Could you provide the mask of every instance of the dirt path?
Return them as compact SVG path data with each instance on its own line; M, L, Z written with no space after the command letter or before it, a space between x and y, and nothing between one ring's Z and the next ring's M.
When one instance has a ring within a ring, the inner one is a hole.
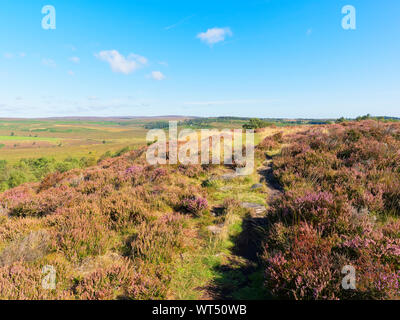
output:
M281 186L275 177L273 173L273 162L271 157L267 157L267 159L263 167L259 168L258 172L260 176L260 181L265 184L268 188L269 194L268 203L270 203L282 195L283 191L282 187Z

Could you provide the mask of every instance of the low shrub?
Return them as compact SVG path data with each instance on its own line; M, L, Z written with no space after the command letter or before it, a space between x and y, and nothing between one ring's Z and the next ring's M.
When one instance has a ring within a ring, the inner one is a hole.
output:
M283 137L284 150L273 159L274 175L285 190L284 194L273 202L270 207L268 232L264 239L264 250L263 261L265 265L266 286L276 297L294 299L388 299L399 298L400 242L400 227L398 219L399 212L400 146L398 135L400 128L398 124L383 124L375 121L368 120L356 122L348 122L311 128L304 132ZM345 265L353 266L356 271L356 281L357 285L355 290L344 290L341 285L344 276L341 272ZM270 140L260 144L261 151L267 151L270 147Z
M208 203L206 199L200 197L192 196L183 199L181 205L182 208L188 212L193 214L196 215L200 215L205 212L208 208Z

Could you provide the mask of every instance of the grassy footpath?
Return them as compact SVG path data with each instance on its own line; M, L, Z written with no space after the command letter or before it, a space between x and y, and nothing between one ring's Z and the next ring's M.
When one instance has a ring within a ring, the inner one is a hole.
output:
M199 235L193 242L193 250L185 252L176 263L176 267L170 290L174 293L171 298L188 300L205 299L265 299L267 294L263 289L263 276L262 271L253 263L235 253L236 241L243 230L242 225L245 214L242 209L227 214L220 234L216 235L205 232Z
M211 213L207 214L200 218L190 220L194 236L192 245L175 263L175 270L170 289L172 299L267 299L272 298L263 286L264 278L263 269L257 259L253 260L246 258L240 247L243 243L252 243L245 229L246 219L250 216L250 211L241 207L241 202L249 202L267 206L267 201L270 191L264 183L261 188L252 189L253 185L259 183L261 177L257 170L263 166L265 159L256 157L256 169L251 176L241 177L230 180L212 180L198 181L207 189L210 206L223 212L220 216L215 216ZM258 141L277 132L271 131L257 138ZM214 234L212 230L219 230Z

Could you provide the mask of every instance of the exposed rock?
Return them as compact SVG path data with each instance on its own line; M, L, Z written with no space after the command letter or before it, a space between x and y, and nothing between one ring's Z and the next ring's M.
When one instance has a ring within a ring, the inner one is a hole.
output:
M252 190L256 190L264 188L263 187L263 185L259 183L255 184L252 186L251 187Z
M212 226L208 226L207 228L212 234L217 235L221 233L223 228L223 225L210 225Z
M236 174L237 173L227 173L229 174L225 174L221 176L221 179L227 181L232 180L238 177Z
M105 268L109 266L122 261L123 257L122 256L118 254L113 252L109 252L104 255L100 256L90 257L85 258L79 266L77 266L76 270L79 274L83 276L91 273L98 269Z
M249 165L248 167L240 168L236 168L237 171L236 176L244 176L251 175L254 171L254 166Z
M238 177L239 176L235 173L227 173L219 176L215 176L217 175L210 177L210 179L208 180L213 181L218 180L229 181L234 179Z
M242 202L241 205L244 208L252 210L257 215L261 215L267 211L266 207L262 205L256 203Z
M18 261L32 262L41 258L48 252L50 241L50 237L46 230L40 230L38 231L32 232L27 236L19 240L14 241L0 253L0 266L10 265L15 262Z

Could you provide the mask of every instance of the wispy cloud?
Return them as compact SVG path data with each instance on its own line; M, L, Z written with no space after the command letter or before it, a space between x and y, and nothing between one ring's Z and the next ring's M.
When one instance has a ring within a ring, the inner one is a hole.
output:
M113 72L127 74L129 74L135 71L147 63L148 60L144 57L136 54L130 54L126 57L121 54L116 50L110 50L106 51L102 51L94 55L99 59L108 63L110 66Z
M199 33L197 36L197 38L211 46L219 42L220 42L224 41L226 37L230 37L234 35L229 27L221 28L214 27L216 28L209 29L205 32Z
M73 76L75 75L75 72L70 70L67 72L68 75Z
M66 44L65 47L66 48L69 50L74 51L76 51L77 50L75 46L70 44Z
M153 71L148 77L158 81L164 80L166 77L162 72L158 71Z
M80 58L75 56L74 57L70 57L69 60L70 61L77 64L80 62Z
M176 23L171 25L164 28L164 30L169 30L174 28L180 25L194 17L196 15L192 15L187 17L186 17Z
M43 65L48 67L55 68L56 66L56 64L54 60L45 58L43 60L42 58L42 63Z
M11 53L12 52L7 52L3 54L4 58L9 59L13 59L15 57L23 58L26 57L27 54L25 52L21 52L17 54Z
M310 28L306 31L306 35L309 36L312 34L313 30Z

